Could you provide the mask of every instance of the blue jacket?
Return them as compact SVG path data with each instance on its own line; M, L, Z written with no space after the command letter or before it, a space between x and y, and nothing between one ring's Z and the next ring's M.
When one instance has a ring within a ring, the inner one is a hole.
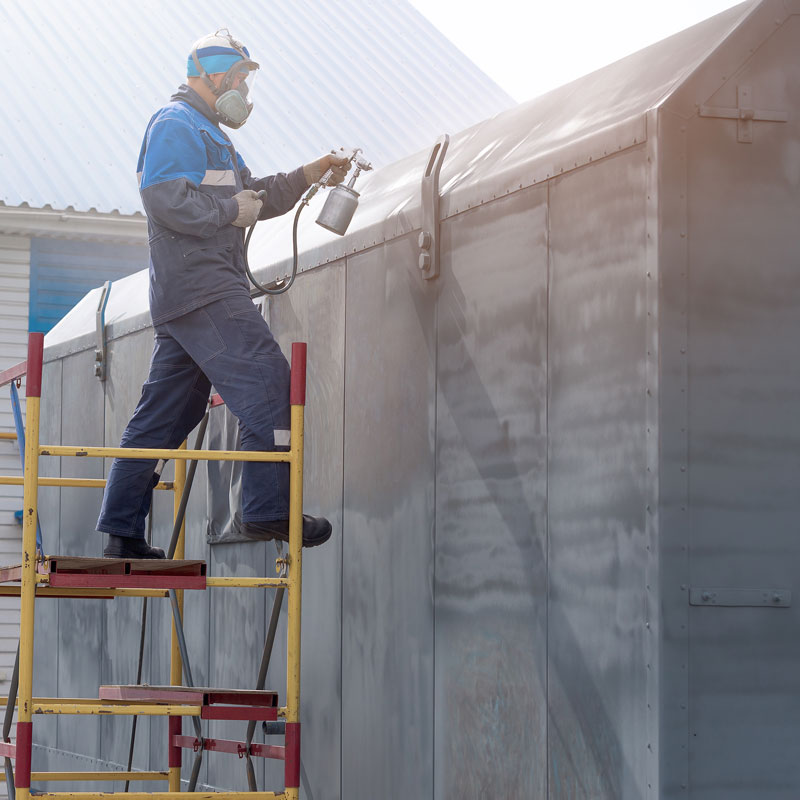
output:
M197 93L183 84L170 102L152 117L145 132L138 163L141 196L148 220L150 255L150 308L154 326L163 323L216 300L250 290L244 266L243 229L231 224L238 214L238 204L232 197L242 189L267 190L267 196L260 220L284 214L294 206L307 186L301 167L291 172L255 180L225 133L218 126L215 113Z

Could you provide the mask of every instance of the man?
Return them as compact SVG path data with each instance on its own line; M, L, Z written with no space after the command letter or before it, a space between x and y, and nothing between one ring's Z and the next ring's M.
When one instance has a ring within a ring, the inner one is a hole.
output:
M136 409L122 437L121 447L176 448L204 416L212 383L239 421L242 450L287 450L289 442L289 366L262 316L251 300L244 265L243 229L262 219L284 214L296 204L304 190L330 169L334 175L330 183L340 183L346 172L345 160L328 155L288 173L255 180L219 124L238 129L252 111L252 86L258 67L245 48L224 29L197 41L189 58L187 83L150 120L143 140L138 167L141 196L148 220L150 252L150 304L155 340L149 374ZM165 558L164 550L147 545L143 528L158 477L155 460L115 459L109 475L96 530L109 534L105 557ZM243 534L252 539L288 541L288 464L244 462L242 480ZM328 520L303 515L303 546L314 546L326 542L332 532ZM267 191L263 203L256 192Z

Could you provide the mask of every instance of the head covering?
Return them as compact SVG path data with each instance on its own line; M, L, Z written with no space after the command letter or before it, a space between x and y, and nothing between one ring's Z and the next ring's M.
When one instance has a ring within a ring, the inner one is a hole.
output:
M224 73L238 61L242 61L242 53L232 46L232 39L226 29L221 29L214 33L203 37L194 44L187 61L187 76L192 77L201 76L191 54L196 51L197 57L202 67L207 74ZM249 59L250 54L245 46L235 42Z

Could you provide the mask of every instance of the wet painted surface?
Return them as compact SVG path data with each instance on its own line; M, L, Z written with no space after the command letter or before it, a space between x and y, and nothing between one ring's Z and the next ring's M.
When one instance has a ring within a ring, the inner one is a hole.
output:
M645 157L643 149L609 159L554 182L550 190L549 443L548 473L549 549L549 604L548 633L550 797L556 798L603 798L625 800L644 797L643 776L647 745L644 654L646 457L645 404Z
M304 507L307 513L326 516L334 527L331 540L323 546L305 552L303 562L302 662L301 683L302 763L301 784L309 800L336 800L341 797L341 706L342 558L343 525L342 520L345 293L345 264L341 262L323 271L312 272L298 278L297 293L290 292L270 302L269 322L284 352L290 357L292 341L305 341L309 344L305 422L304 483ZM273 779L266 784L269 789L283 785L282 764L268 764L267 769ZM283 659L279 668L276 660L270 672L269 687L284 687ZM270 546L267 558L267 574L273 574L274 547ZM272 592L268 592L267 619L271 613Z
M800 217L800 122L791 110L800 108L800 67L795 56L800 46L800 18L794 17L707 101L710 106L737 107L737 86L748 85L757 108L789 111L789 123L753 122L753 143L738 143L735 120L694 119L689 129L689 184L691 201L689 221L689 503L691 530L689 557L691 585L738 588L781 587L798 592L798 486L800 482L800 373L797 368L797 343L800 339L797 221ZM690 608L689 718L691 799L742 800L756 796L769 800L798 796L800 773L796 757L796 721L800 712L798 606L787 608Z
M210 589L209 666L209 680L212 687L249 688L254 686L257 678L266 627L264 589L233 589ZM232 575L254 577L266 575L266 543L236 543L215 545L211 550L209 558L209 573L218 576ZM244 761L236 757L211 753L206 755L209 784L245 792L248 787ZM239 721L211 721L204 724L204 736L242 741L246 735L247 723ZM263 780L263 759L254 759L258 781ZM188 732L191 724L188 720L184 722L184 730Z
M347 303L345 404L343 597L342 620L342 797L355 800L395 796L431 796L433 775L433 611L432 607L435 356L433 287L425 285L417 267L416 237L405 237L376 250L347 259Z
M149 330L111 342L108 351L108 375L105 385L105 406L104 445L112 447L119 446L121 436L140 396L140 390L148 369L153 332ZM107 684L135 683L141 630L142 600L138 598L118 598L111 602L104 602L105 626L103 642L102 683ZM129 751L132 720L118 719L100 719L101 733L101 758L126 765ZM142 717L137 724L133 768L147 768L149 757L149 736L151 720ZM141 680L152 682L149 669L150 640L148 635L145 640L145 658ZM86 537L93 537L98 547L103 547L105 538L100 534L87 532ZM99 511L102 494L98 492L98 497L93 506L95 518L92 522L92 530ZM148 616L152 623L154 605L162 601L150 599L148 603ZM104 459L103 465L106 476L112 461Z
M501 797L545 797L547 789L546 726L546 578L547 402L546 379L547 329L547 191L543 186L459 216L443 226L443 258L438 320L438 394L437 411L435 628L435 724L436 798L490 795Z
M68 697L96 697L101 675L105 602L91 599L59 599L59 627L55 643L58 648L58 695ZM103 444L104 414L104 386L93 375L94 355L85 351L63 360L61 436L63 444ZM102 554L103 540L94 530L102 493L102 489L71 488L61 488L60 531L58 553L80 556L98 556ZM79 743L81 752L91 757L100 757L100 717L62 716L58 722L58 749L75 751ZM103 476L103 462L98 459L64 457L60 460L62 477L98 478Z

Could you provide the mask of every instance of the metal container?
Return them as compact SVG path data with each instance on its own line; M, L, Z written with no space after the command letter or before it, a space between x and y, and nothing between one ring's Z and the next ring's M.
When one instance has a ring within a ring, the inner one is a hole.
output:
M341 236L345 234L349 225L358 206L359 192L345 185L339 185L330 190L322 210L316 220L318 225Z
M306 506L336 523L333 540L304 559L303 788L308 798L495 797L543 800L785 800L800 795L795 729L800 691L799 578L800 384L796 350L800 335L800 5L794 0L766 0L735 8L554 92L452 136L441 172L439 219L424 219L420 185L430 154L423 152L364 177L361 203L346 236L336 239L302 216L299 235L305 269L289 293L268 303L267 318L285 351L293 338L309 341ZM109 379L96 382L87 359L67 355L93 348L95 292L47 338L47 429L75 439L98 436L89 414L67 409L76 382L105 397L106 414L122 419L146 372L146 277L135 276L109 302ZM200 674L235 687L251 685L269 597L210 598L187 592ZM259 544L205 544L204 497L196 497L189 547L220 573L269 569L275 553ZM291 261L291 218L253 237L249 255L262 282L284 274ZM37 769L72 747L95 759L96 731L55 744L37 720ZM102 672L120 681L133 646L108 633ZM438 278L420 271L420 231L438 227ZM164 732L154 722L138 767L164 767ZM150 642L150 681L163 680L166 626L161 620ZM206 777L218 789L244 785L244 768L213 764ZM69 690L93 695L94 670L68 680ZM122 742L103 736L98 761L119 759ZM137 336L135 370L114 362ZM267 682L280 687L285 667L278 657ZM45 673L48 692L65 679L61 668ZM104 611L106 623L130 625L129 614ZM280 769L266 765L267 789L280 785ZM228 497L231 487L212 479L208 491ZM254 651L241 659L235 642ZM62 648L86 648L62 637Z

